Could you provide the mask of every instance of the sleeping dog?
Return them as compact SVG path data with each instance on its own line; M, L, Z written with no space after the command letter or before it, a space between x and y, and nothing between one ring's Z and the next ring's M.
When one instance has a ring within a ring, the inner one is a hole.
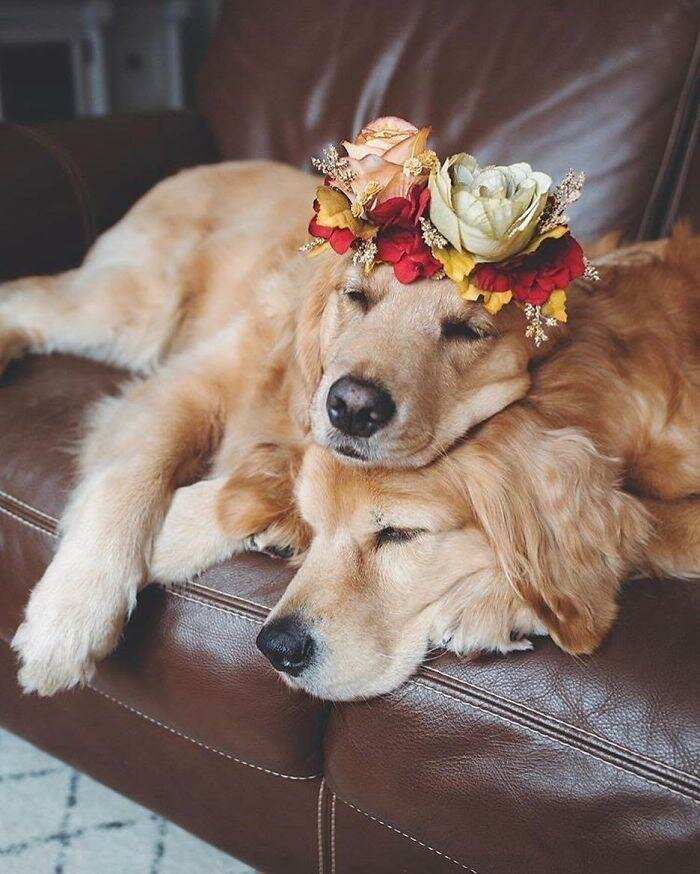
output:
M586 387L600 402L593 422L567 391L590 371L558 329L550 348L537 350L522 336L522 315L511 307L496 316L454 294L450 282L419 281L405 287L383 268L367 276L347 258L309 261L293 256L313 187L311 177L280 165L237 163L186 171L156 187L95 245L80 268L58 276L20 280L0 286L0 363L27 352L72 352L124 367L135 375L118 397L102 400L91 412L80 455L78 483L64 515L58 553L33 592L13 644L21 659L20 681L24 689L48 695L90 678L97 660L111 652L140 587L150 579L184 578L244 548L303 553L315 529L294 508L293 486L310 435L344 465L416 468L446 452L469 431L526 395L535 376L534 393L522 409L533 410L536 439L561 426L573 426L591 436L578 449L600 474L571 477L587 465L541 465L542 480L551 498L540 519L547 534L533 555L507 551L497 531L528 547L528 534L517 514L528 493L508 487L510 502L477 519L507 585L530 591L537 621L522 622L522 633L557 626L560 642L572 651L590 651L613 619L615 590L627 564L615 525L604 542L583 507L605 504L616 481L607 452L624 457L623 470L634 488L661 499L676 500L697 491L697 325L697 284L676 254L638 269L626 292L639 310L631 322L627 297L613 294L597 321L581 324L598 356L615 366L610 399L598 398L599 384ZM593 610L577 591L573 613L557 589L568 592L582 573L605 594L603 611ZM517 461L519 441L533 434L516 430L490 464L496 474ZM542 364L559 355L565 363L548 371L547 382L562 380L558 409L537 375ZM533 591L540 572L551 591L546 597ZM629 387L633 400L621 414L619 398ZM186 540L170 537L189 521ZM653 306L643 302L648 287L655 288ZM610 410L619 427L603 425ZM497 516L504 508L516 512L508 519Z
M587 654L597 647L615 619L618 586L630 573L686 577L700 575L700 389L698 363L700 241L678 231L671 242L618 252L593 294L583 285L570 293L571 329L568 339L535 364L530 395L497 414L433 462L418 470L390 470L343 464L331 449L312 446L306 452L296 486L298 516L311 533L311 545L296 575L259 635L257 644L289 684L321 697L337 700L371 696L392 689L409 676L432 646L444 646L459 654L482 650L505 652L530 648L529 635L549 634L564 651ZM195 524L212 531L218 524L196 498L203 484L179 490L156 544L155 565L164 580L186 577L185 546L176 564L166 566ZM626 314L632 306L637 317L632 324Z

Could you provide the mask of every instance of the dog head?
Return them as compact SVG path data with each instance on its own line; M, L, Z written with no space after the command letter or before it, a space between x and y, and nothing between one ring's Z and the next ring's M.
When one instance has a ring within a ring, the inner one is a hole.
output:
M421 661L429 645L435 604L463 581L492 567L495 559L482 532L477 528L468 504L452 488L446 493L438 470L388 471L343 465L328 451L314 446L307 451L297 489L299 510L313 531L312 543L304 562L258 637L258 646L289 682L321 697L339 700L375 695L399 685Z
M375 695L396 687L414 671L431 646L445 645L459 653L479 650L506 651L529 648L528 635L549 633L561 648L572 653L589 653L599 644L615 618L618 585L641 549L647 530L645 517L635 501L617 490L613 472L600 465L593 446L573 431L531 433L525 423L516 423L524 453L519 456L512 434L496 434L513 452L513 458L493 455L478 441L470 441L422 470L387 471L340 464L329 451L313 446L307 451L297 485L298 506L314 535L310 550L279 604L274 608L257 641L261 650L289 683L320 697L341 700Z
M310 428L315 442L328 447L342 459L361 464L416 468L429 462L474 426L525 395L530 385L528 367L533 345L523 337L523 314L515 307L508 307L494 317L479 303L462 300L451 280L400 283L388 267L379 267L367 275L344 259L332 258L321 263L297 325L297 357L308 388Z

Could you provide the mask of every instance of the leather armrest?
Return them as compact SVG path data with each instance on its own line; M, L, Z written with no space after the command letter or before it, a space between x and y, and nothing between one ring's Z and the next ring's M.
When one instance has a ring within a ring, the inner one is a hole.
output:
M28 127L8 124L0 126L0 278L6 279L24 275L57 272L77 265L98 234L118 220L139 197L160 180L184 167L215 161L218 156L204 121L197 113L189 111L171 111L156 113L121 115Z

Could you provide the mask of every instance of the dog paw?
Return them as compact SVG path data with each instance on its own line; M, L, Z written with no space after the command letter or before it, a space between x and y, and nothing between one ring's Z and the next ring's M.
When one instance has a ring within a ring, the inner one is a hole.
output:
M188 552L187 541L175 541L162 535L157 538L149 568L149 576L152 581L164 585L187 582L193 579L206 568L208 564L214 563L216 557L199 557L191 544Z
M23 356L29 345L28 338L24 332L4 329L0 329L0 377L12 361Z
M533 650L534 646L531 640L525 636L511 639L508 643L499 644L498 651L502 653L515 652L524 652Z
M12 646L19 657L18 681L24 692L48 696L88 682L94 674L96 662L110 653L116 643L128 610L121 598L99 598L94 579L84 579L81 586L76 577L65 579L57 578L51 567L34 590L27 606L24 622L20 625L12 641Z
M269 529L250 536L244 542L244 547L245 551L261 553L276 558L287 559L291 558L296 554L294 548L290 545L281 545L275 542L275 534Z
M458 626L453 633L441 642L445 649L461 656L477 653L493 653L506 654L510 652L525 652L533 649L533 643L528 637L519 635L506 638L497 634L490 637L478 631L466 629L462 626Z
M60 632L56 627L50 628L46 622L26 621L18 628L11 645L20 658L19 683L25 694L34 692L42 696L49 696L88 682L95 672L95 662L89 653L89 649L79 629L67 627L63 622Z

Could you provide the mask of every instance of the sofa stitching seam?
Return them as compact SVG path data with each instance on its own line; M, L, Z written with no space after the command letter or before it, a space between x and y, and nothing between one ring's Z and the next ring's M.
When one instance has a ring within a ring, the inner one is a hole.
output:
M40 527L39 525L33 523L14 513L7 508L0 505L0 513L3 513L21 523L37 531L42 534L55 538L59 537L58 535Z
M255 618L248 616L241 611L234 610L211 604L203 599L197 598L192 595L186 595L164 585L158 586L169 595L192 601L210 609L236 616L261 625L265 620L261 618ZM17 514L0 504L0 512L33 529L57 540L58 534L41 527ZM57 524L58 520L5 492L0 489L0 497L4 497L15 502L29 511L36 513ZM263 606L246 599L241 599L252 606L267 609ZM221 595L226 594L202 585L202 587Z
M342 803L364 816L403 837L434 853L452 863L474 874L479 874L475 869L465 864L441 851L423 842L411 834L402 831L394 826L367 812L338 796Z
M331 805L331 874L336 874L336 805L337 797L335 793L333 795Z
M631 749L602 735L594 733L559 718L553 715L501 696L494 692L452 676L431 666L430 671L453 682L459 683L480 693L494 698L504 703L531 713L544 719L585 735L605 744L618 749L631 755L645 760L651 764L667 769L686 779L696 779L697 775L679 769L663 761L652 758L640 752Z
M323 800L325 785L325 781L323 776L320 781L317 804L317 837L318 859L318 874L324 874L323 832L322 823Z
M548 738L561 745L571 749L618 770L623 773L629 775L679 796L687 801L696 804L700 803L690 796L665 784L609 761L561 738L542 733L522 722L517 722L502 715L493 712L473 702L466 699L435 688L425 683L417 681L411 681L413 685L420 686L431 692L464 704L490 716L521 728L539 737Z
M487 692L502 701L520 707L544 718L573 729L623 750L648 761L651 763L659 765L669 769L680 775L689 779L696 779L695 775L681 771L665 763L654 760L640 753L630 750L623 746L598 735L591 733L558 719L555 717L541 712L506 698ZM644 781L665 789L695 803L699 803L687 795L650 778L642 776L633 771L624 768L599 757L588 751L582 749L559 738L551 738L565 746L569 747L593 758L596 760L616 768L624 773L633 775ZM203 600L176 592L166 587L162 587L164 591L173 596L182 598L202 605L209 609L235 616L257 624L262 624L263 620L247 616L240 612L213 605ZM438 690L431 686L417 681L412 681L414 685L418 685L436 693L468 705L515 725L520 725L530 731L541 736L549 737L522 723L517 723L497 714L491 714L491 712L479 707L471 702L466 701L462 698L455 695L451 695L441 690ZM0 511L18 521L39 532L55 538L59 535L41 528L33 523L13 513L5 507L0 506ZM15 501L22 506L31 511L35 512L48 519L58 524L58 520L5 492L0 490L0 495ZM455 679L445 673L433 668L434 672L453 681ZM476 685L474 688L486 692ZM255 602L249 602L257 607L261 605L255 605ZM313 778L302 778L305 779L315 779ZM251 767L257 767L252 764ZM218 590L210 590L215 592Z
M55 517L54 517L16 497L0 489L0 497L4 497L26 509L36 514L57 525L59 524L59 520Z
M219 596L227 597L227 593L202 583L198 580L194 580L195 584L200 588ZM246 598L241 600L250 605L269 612L269 607ZM188 583L185 583L183 587L188 588Z
M306 775L301 776L285 774L244 760L231 754L208 745L172 727L102 691L93 686L88 684L87 688L117 705L153 724L197 746L222 757L253 769L284 779L295 781L310 781L320 779L322 774Z
M166 587L162 587L165 592L172 596L201 605L208 609L234 616L253 623L260 625L264 623L263 619L250 616L236 610L224 608L220 606L211 604L204 600L171 590Z
M166 724L109 694L98 689L90 684L85 684L85 688L164 730L177 736L199 747L231 761L276 777L293 781L310 781L323 779L323 774L303 775L291 775L275 771L253 763L248 762L234 755L210 746ZM1 639L11 648L11 644L3 635Z
M689 123L690 131L687 140L685 152L683 156L681 165L671 181L672 190L667 202L667 209L661 226L657 227L660 236L669 236L673 225L678 218L680 203L686 188L690 167L698 147L698 134L700 130L700 113L696 112L695 119Z

